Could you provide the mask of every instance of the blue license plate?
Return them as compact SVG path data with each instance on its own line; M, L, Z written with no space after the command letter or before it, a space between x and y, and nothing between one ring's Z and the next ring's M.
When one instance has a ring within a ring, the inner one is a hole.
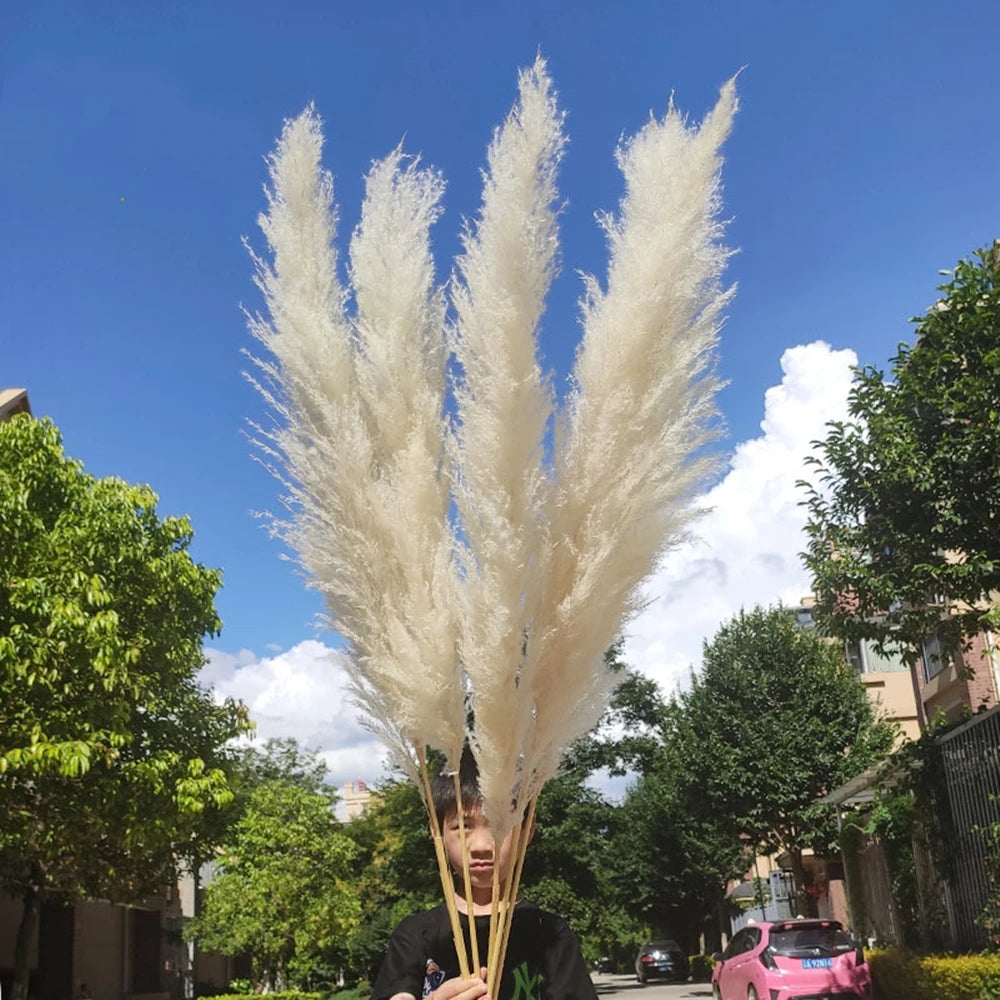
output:
M802 961L802 967L807 969L830 968L832 967L832 958L804 958Z

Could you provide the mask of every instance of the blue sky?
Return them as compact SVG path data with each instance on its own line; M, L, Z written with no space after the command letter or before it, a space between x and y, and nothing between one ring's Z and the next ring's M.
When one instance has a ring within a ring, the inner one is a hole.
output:
M190 514L197 533L196 556L226 573L218 603L225 630L213 643L232 672L319 638L311 620L320 607L251 513L276 504L277 486L253 461L242 429L262 408L241 375L250 339L238 306L258 304L241 235L255 237L264 165L283 121L313 99L326 122L326 162L335 174L344 237L355 224L367 165L400 141L446 173L446 213L434 232L441 280L447 276L461 219L475 212L486 143L515 96L516 70L544 52L565 109L570 143L561 173L563 264L544 322L541 347L547 364L564 379L578 339L576 269L603 272L605 249L592 212L615 207L621 189L612 154L617 139L665 108L670 95L696 119L713 104L720 84L740 68L741 113L726 149L725 197L731 243L740 249L728 273L740 286L722 337L719 370L729 383L720 400L730 434L720 447L750 462L756 441L779 440L780 402L807 385L800 413L826 414L814 394L843 394L849 360L884 364L910 329L907 319L933 302L938 269L1000 235L999 4L977 0L959 6L916 2L478 3L105 3L7 3L0 15L0 384L27 386L36 414L54 417L70 451L96 474L149 482L161 496L161 512ZM675 582L719 571L720 554L701 552L673 571ZM766 601L802 582L790 569L786 588L777 579L752 598ZM831 346L785 357L786 350L819 341ZM773 423L762 430L767 390ZM743 516L744 535L761 529ZM794 563L794 543L778 562Z

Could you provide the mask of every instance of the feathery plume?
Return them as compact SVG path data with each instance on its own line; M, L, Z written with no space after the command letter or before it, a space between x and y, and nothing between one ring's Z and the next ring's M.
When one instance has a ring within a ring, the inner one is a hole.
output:
M445 387L444 304L434 286L428 231L438 215L443 183L438 175L405 161L399 148L370 170L361 221L351 241L350 273L356 307L353 317L347 314L348 293L337 283L332 177L319 166L322 141L319 119L311 107L286 125L269 167L268 213L259 220L273 256L273 266L254 257L270 320L254 316L251 327L276 360L256 362L265 375L260 387L283 422L263 436L266 453L284 464L293 519L277 525L326 599L332 624L348 641L345 663L356 699L401 764L416 777L415 748L432 742L457 762L465 737L465 699L456 661L452 536L448 521L450 486L443 451L442 410Z
M541 574L544 585L521 678L532 691L535 714L524 764L530 798L555 771L562 748L597 723L616 680L603 667L603 655L639 605L639 586L668 547L678 543L694 515L693 494L710 466L696 454L710 437L716 381L710 367L724 308L734 291L720 287L721 272L730 253L720 242L720 146L728 134L737 105L734 80L730 80L700 128L689 127L672 103L663 121L652 120L616 154L627 187L617 217L602 218L611 251L606 291L591 276L582 305L584 336L574 370L575 387L560 421L555 448L555 485L547 511L551 540Z
M466 230L453 295L456 316L454 350L464 375L455 389L459 421L453 451L459 477L456 498L466 545L460 647L463 664L470 681L475 722L471 733L486 814L499 841L512 827L511 796L530 708L516 682L540 589L539 560L547 540L542 514L549 484L543 465L544 437L553 406L551 390L537 360L537 330L556 265L555 174L564 145L562 121L542 57L519 76L519 100L490 144L481 210L475 226Z

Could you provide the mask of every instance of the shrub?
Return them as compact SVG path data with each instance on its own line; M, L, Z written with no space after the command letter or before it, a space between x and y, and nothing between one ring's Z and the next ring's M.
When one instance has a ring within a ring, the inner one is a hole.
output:
M883 952L874 952L869 955L875 1000L979 1000L994 1000L1000 996L1000 955L918 956L901 950L891 949Z
M342 988L335 990L328 994L326 1000L370 1000L372 989L371 984L366 980L361 980L354 986L350 988Z
M689 966L692 982L708 982L711 977L715 962L711 955L701 954L689 956Z
M286 990L284 991L277 991L267 994L267 1000L322 1000L323 994L316 992L307 992L295 990ZM255 998L253 1000L259 1000L259 994L221 994L215 997L214 1000L248 1000L249 995Z

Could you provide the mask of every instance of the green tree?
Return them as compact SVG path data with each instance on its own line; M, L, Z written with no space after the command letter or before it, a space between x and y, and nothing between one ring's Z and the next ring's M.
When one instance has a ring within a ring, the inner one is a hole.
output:
M812 460L818 474L807 495L809 541L805 562L814 575L822 626L835 636L906 642L912 657L922 639L937 633L947 651L957 649L965 638L1000 624L996 595L1000 588L1000 254L997 248L959 262L938 300L917 323L916 343L901 346L892 361L891 380L875 367L858 368L849 399L850 420L833 423Z
M361 916L349 940L349 969L353 978L372 980L384 955L392 930L404 917L437 905L441 900L441 889L426 809L416 787L408 780L390 780L381 785L372 801L362 814L346 825L345 832L354 841L357 851L355 884L361 907Z
M537 803L535 836L527 851L521 889L526 898L566 919L580 938L584 955L589 961L607 955L620 959L624 953L637 949L642 931L634 917L631 900L623 898L612 878L614 853L618 850L615 819L618 809L587 783L592 774L583 768L564 770L545 785Z
M702 932L713 947L720 941L720 915L728 882L741 876L750 864L753 853L733 816L705 798L697 769L699 748L688 742L691 733L679 726L679 713L675 704L667 708L658 756L630 788L616 818L616 829L612 859L613 877L622 898L630 900L632 910L651 927L679 940L689 953L697 951Z
M836 832L829 809L817 803L816 799L885 758L892 748L896 728L877 714L859 679L836 646L797 625L794 615L784 608L757 608L731 618L704 647L702 671L692 677L691 688L679 696L678 740L684 749L684 764L706 807L721 817L729 817L749 846L772 852L788 851L804 913L815 908L804 891L807 881L801 855L806 847L821 855L835 851Z
M349 881L357 848L333 815L331 796L279 781L269 781L253 790L246 811L233 827L231 839L216 861L217 870L206 886L201 914L188 924L186 933L203 947L231 955L250 954L255 976L267 990L308 985L331 959L342 958L360 911L356 892Z
M565 769L590 773L604 768L612 777L644 772L653 767L661 751L665 726L667 722L667 708L658 683L628 668L616 658L612 661L621 672L622 680L614 692L607 711L594 731L586 735L569 748L563 763Z
M328 782L328 769L324 760L313 750L301 746L294 737L267 738L262 744L251 743L234 749L230 783L235 798L230 812L234 821L248 808L253 791L263 785L275 782L298 787L314 794L325 795L333 807L337 798L336 791Z
M590 922L581 921L585 944L595 940L602 954L609 954L621 964L630 963L639 944L650 928L676 938L694 950L703 928L711 939L718 937L718 911L728 881L745 871L747 849L727 816L706 808L699 788L691 781L678 731L676 704L665 702L657 683L621 665L617 648L608 654L624 677L599 728L572 747L567 763L586 775L602 767L611 774L633 778L622 805L613 808L604 803L602 816L581 797L582 809L573 811L576 834L561 838L568 852L600 872L593 895L579 894L576 905L590 912ZM600 836L604 852L595 851L594 835Z
M195 563L188 552L193 530L185 518L158 518L153 491L112 478L96 479L64 455L58 431L51 423L20 415L0 427L0 730L0 886L24 903L16 942L14 1000L26 996L29 951L43 900L70 902L86 897L130 901L146 896L176 878L178 863L194 862L211 848L220 809L232 798L225 774L228 741L249 727L244 708L232 703L218 705L196 684L204 635L220 628L213 602L220 574Z

